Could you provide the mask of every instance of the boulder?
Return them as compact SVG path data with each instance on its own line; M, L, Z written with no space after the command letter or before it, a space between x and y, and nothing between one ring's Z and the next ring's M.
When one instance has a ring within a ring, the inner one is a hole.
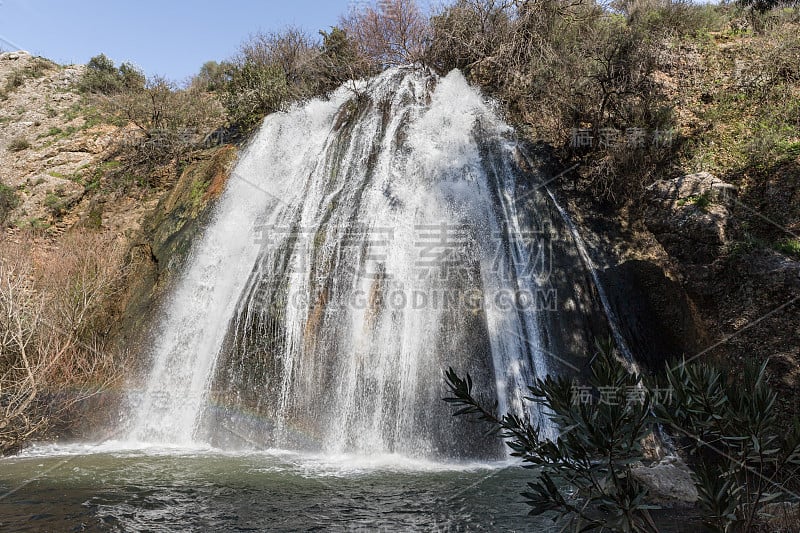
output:
M666 507L691 507L698 501L698 493L689 469L682 460L674 456L669 456L661 461L650 466L640 466L632 469L632 474L634 478L649 489L649 499L654 503Z
M737 188L719 179L707 172L703 172L669 180L658 181L649 186L646 193L645 224L670 255L689 263L706 264L713 262L719 255L735 229L732 214L732 208L737 196Z

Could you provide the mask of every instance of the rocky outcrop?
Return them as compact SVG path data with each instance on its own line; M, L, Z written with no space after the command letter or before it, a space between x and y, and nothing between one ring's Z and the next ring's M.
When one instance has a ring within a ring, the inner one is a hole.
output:
M658 181L648 187L646 197L645 222L648 228L667 251L671 255L683 261L701 264L710 263L719 256L734 230L732 207L737 195L737 188L715 177L706 171L669 180Z
M94 227L103 227L121 235L128 231L133 220L141 218L148 207L142 201L135 204L127 202L97 202L96 195L97 181L107 167L117 163L109 163L130 128L108 123L97 108L75 89L85 69L83 65L62 66L23 51L0 53L0 87L4 87L0 99L0 182L16 195L15 208L4 217L8 232L31 228L52 228L57 233L91 216L95 216Z
M70 257L74 235L100 235L120 249L119 257L109 258L120 277L114 284L113 295L101 304L107 309L102 326L95 334L104 356L117 358L113 366L128 376L147 363L141 343L158 303L159 291L178 268L215 199L222 192L237 151L233 145L197 146L181 162L174 159L142 163L132 156L132 143L144 135L140 129L115 112L107 97L83 92L79 86L86 68L82 65L63 66L22 51L0 54L0 255L1 262L21 246L40 262L56 251ZM69 438L106 438L93 432L108 426L122 395L112 389L75 404L48 433Z
M193 242L208 220L214 202L222 192L238 155L238 149L230 144L197 153L197 160L188 165L176 182L160 199L157 204L141 221L141 228L133 233L129 259L132 270L130 283L121 297L125 302L125 309L113 334L119 347L137 346L147 340L148 330L147 326L158 309L162 296L181 270ZM147 360L139 360L143 365Z

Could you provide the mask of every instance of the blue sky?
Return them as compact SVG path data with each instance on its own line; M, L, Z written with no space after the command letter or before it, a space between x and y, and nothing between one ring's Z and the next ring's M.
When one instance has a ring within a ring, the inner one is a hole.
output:
M197 1L144 0L0 0L0 48L7 50L23 49L62 63L84 63L102 51L117 62L130 61L150 75L160 74L181 82L198 71L201 65L208 60L222 60L234 54L242 41L255 32L277 30L288 25L296 25L315 33L336 24L339 15L345 13L350 6L364 0L251 0Z

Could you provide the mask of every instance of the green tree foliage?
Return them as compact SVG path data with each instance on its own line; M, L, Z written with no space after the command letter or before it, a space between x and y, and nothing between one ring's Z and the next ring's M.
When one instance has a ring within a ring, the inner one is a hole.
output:
M650 411L651 401L647 396L641 403L626 402L626 390L642 386L641 380L617 361L609 349L603 349L595 362L590 385L594 394L600 390L613 391L605 396L605 402L579 402L574 399L575 381L562 376L539 379L529 389L529 402L542 405L562 431L556 439L548 438L540 427L515 414L506 414L500 417L482 406L473 396L471 377L459 378L451 368L445 376L452 395L444 400L460 408L455 415L474 414L492 426L512 449L512 455L522 459L526 467L535 469L537 476L523 496L531 507L531 515L554 513L556 519L577 530L604 529L616 531L653 531L649 510L655 508L646 501L647 489L632 476L632 465L644 460L642 442L651 433L655 420Z
M232 123L245 132L252 130L267 114L284 109L291 102L326 94L348 81L373 75L385 66L421 61L424 52L428 25L421 11L413 0L393 0L374 7L357 10L342 18L340 25L319 33L321 39L314 39L294 27L278 33L256 34L243 44L237 57L220 70L225 74L219 75L220 65L206 64L197 79L199 83L217 91L220 79L224 87L220 95Z
M605 343L592 364L592 374L585 386L567 377L537 379L529 389L529 401L540 405L559 429L558 437L549 436L526 418L513 414L499 415L482 405L473 393L471 377L460 378L451 368L445 375L451 395L444 400L458 407L456 415L474 415L488 424L536 476L524 494L534 516L548 513L576 530L648 531L653 529L647 490L637 480L631 466L647 461L641 444L652 437L658 425L669 431L695 471L694 477L706 523L714 532L751 531L759 525L759 513L767 503L788 498L792 493L786 487L800 469L800 421L783 428L775 412L776 395L766 382L765 365L748 367L740 379L727 378L717 367L703 363L682 363L666 370L661 378L650 383L627 369ZM576 390L585 390L594 401L576 401ZM629 402L630 390L638 390L639 402ZM656 397L649 392L654 390L672 391Z
M224 88L221 92L222 101L228 112L231 122L245 132L253 129L267 114L285 109L288 103L326 94L349 80L362 78L376 73L373 61L362 54L359 48L346 31L334 26L329 32L319 32L321 40L316 40L293 27L279 33L257 34L242 45L239 55L224 68Z
M123 63L118 69L112 60L103 54L90 58L79 87L87 92L109 95L118 94L126 90L134 90L142 88L146 81L143 72L130 63Z
M311 38L298 29L290 28L280 33L257 34L242 45L239 55L233 61L227 73L229 79L223 92L222 101L228 111L231 121L245 131L253 129L265 115L283 109L291 101L307 98L315 94L316 90L313 61L319 52Z
M230 81L227 85L223 97L223 102L232 121L246 131L254 128L260 121L266 115L283 109L291 94L285 73L278 65L259 65L252 61L246 60L232 69Z
M764 503L787 497L785 482L795 477L800 470L800 422L796 421L786 428L779 421L776 409L777 395L767 382L766 361L759 366L751 363L746 366L740 379L729 377L719 369L709 364L688 365L684 363L666 371L664 381L674 393L674 405L656 405L655 410L660 420L673 429L679 444L695 461L700 502L708 517L708 525L716 531L751 531L757 524L759 511Z
M737 3L741 6L750 8L759 13L765 13L770 10L776 8L798 6L798 0L737 0Z
M216 61L209 61L204 63L197 75L192 80L192 86L204 91L213 92L219 91L224 89L226 85L230 80L230 73L233 66L229 63L224 61L220 63Z
M319 80L319 89L326 92L334 89L349 80L354 80L366 77L375 73L374 62L360 53L356 45L348 36L346 31L338 27L333 27L329 32L319 31L322 38L321 52L315 62L318 67Z

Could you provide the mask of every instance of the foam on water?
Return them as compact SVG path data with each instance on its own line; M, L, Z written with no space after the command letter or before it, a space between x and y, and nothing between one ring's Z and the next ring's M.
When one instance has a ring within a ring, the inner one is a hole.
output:
M436 461L391 454L360 455L356 454L314 454L281 449L251 450L224 450L206 446L168 446L157 443L121 441L110 440L99 443L78 443L42 444L29 447L12 457L0 460L13 461L68 459L76 457L107 456L117 459L156 458L173 458L179 460L198 458L236 458L250 460L256 469L263 468L273 472L279 471L291 472L304 477L348 477L377 472L390 473L419 473L488 471L506 468L515 464L508 460L483 462L475 461Z

